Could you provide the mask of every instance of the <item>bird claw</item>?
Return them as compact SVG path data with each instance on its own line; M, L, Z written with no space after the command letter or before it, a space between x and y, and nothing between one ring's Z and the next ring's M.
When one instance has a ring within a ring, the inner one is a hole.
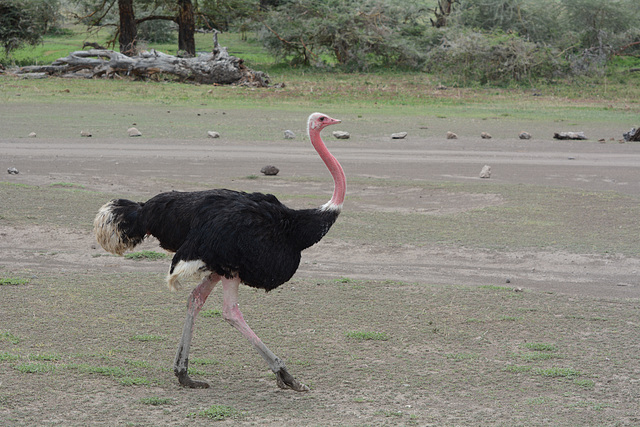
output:
M285 368L281 368L276 374L277 385L282 389L287 389L289 388L299 392L306 392L310 391L308 386L297 381Z
M181 373L176 373L179 382L182 386L190 388L208 388L211 386L207 382L203 381L198 381L192 380L186 372Z

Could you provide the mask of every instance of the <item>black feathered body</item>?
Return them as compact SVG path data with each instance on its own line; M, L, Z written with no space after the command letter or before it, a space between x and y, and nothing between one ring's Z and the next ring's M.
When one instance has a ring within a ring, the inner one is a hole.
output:
M210 190L195 192L172 192L162 193L141 204L122 200L112 201L111 213L115 222L121 221L118 230L121 240L130 240L135 246L147 233L156 237L164 249L174 252L170 274L180 262L201 261L205 265L199 269L209 271L228 277L238 275L246 285L269 291L288 281L298 269L302 251L316 243L325 235L338 217L339 210L321 208L297 210L291 209L280 203L276 197L269 194L240 192L229 190Z

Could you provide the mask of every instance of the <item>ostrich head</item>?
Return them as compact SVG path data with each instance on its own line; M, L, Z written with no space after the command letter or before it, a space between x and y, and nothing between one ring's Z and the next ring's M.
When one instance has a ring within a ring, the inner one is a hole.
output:
M319 132L324 128L329 125L341 123L342 120L334 119L324 114L320 113L313 113L309 118L308 123L308 127L309 131L313 130Z

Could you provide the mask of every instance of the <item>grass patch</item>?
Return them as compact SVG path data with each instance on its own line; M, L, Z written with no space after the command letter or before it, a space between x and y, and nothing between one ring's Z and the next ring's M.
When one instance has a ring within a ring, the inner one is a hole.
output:
M580 376L583 374L575 369L569 368L552 367L550 368L538 368L531 371L534 373L546 377L551 377L556 378L563 377L568 378Z
M29 360L40 361L58 361L62 359L63 358L59 355L55 354L33 354L28 356Z
M346 333L346 337L352 339L363 341L367 340L382 341L387 341L389 338L386 333L381 332L361 331L351 331Z
M203 365L203 366L210 365L215 365L220 363L220 362L214 359L200 358L195 357L197 358L190 358L189 360L190 364Z
M522 346L525 348L533 351L544 352L556 352L557 350L557 346L553 344L545 343L537 343L534 342L530 343L526 343Z
M52 372L56 369L55 365L48 364L44 363L24 363L16 366L15 369L22 373L31 373L38 374Z
M20 359L20 356L14 354L3 352L1 353L0 354L0 362L5 361L14 361Z
M169 255L165 253L161 253L154 251L148 250L141 251L124 254L124 258L138 261L139 260L150 260L152 261L166 259Z
M29 283L29 279L15 278L0 278L0 286L7 285L11 285L16 286L21 285L25 285Z
M118 379L118 383L125 386L147 385L150 385L151 383L148 379L140 377L133 377L125 376Z
M218 309L206 309L208 310L203 310L199 313L201 317L210 318L222 317L222 311Z
M165 398L152 396L152 397L141 398L140 403L147 405L155 406L168 405L175 405L176 401L172 398Z
M236 419L240 417L241 413L235 409L229 406L221 405L214 405L205 410L194 413L189 414L190 417L200 417L207 418L212 420L219 421L230 419Z
M20 338L9 332L0 332L0 341L7 341L13 344L17 344L20 343Z

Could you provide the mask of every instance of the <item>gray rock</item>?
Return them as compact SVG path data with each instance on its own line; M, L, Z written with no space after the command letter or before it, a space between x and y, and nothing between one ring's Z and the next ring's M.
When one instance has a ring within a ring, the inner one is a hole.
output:
M12 167L7 169L8 174L15 175L15 174L19 174L19 172L16 168Z
M492 137L489 133L485 132L482 132L481 134L481 138L484 139L491 139Z
M276 167L272 165L267 165L262 168L260 172L264 174L264 175L273 176L277 175L279 173L279 169Z
M587 138L584 134L584 132L556 132L553 137L554 139L563 140L586 140Z
M86 131L85 132L84 130L80 132L81 137L92 137L92 134L90 132Z
M220 136L220 134L218 132L214 131L208 131L207 134L208 137L211 138L219 138Z
M525 140L530 140L532 137L530 133L522 131L519 135L519 138Z
M450 131L448 131L446 135L446 138L449 139L456 139L458 138L457 134L454 133Z
M489 165L485 165L482 169L479 176L481 177L479 178L484 178L486 179L491 177L491 168Z
M38 135L34 132L30 132L32 133L29 133L28 137L34 138Z
M391 136L392 139L404 139L409 134L406 132L399 132L397 133L393 133Z
M333 131L332 134L336 139L349 139L350 137L350 133L345 131Z
M127 130L129 137L137 137L142 136L142 134L137 128L133 127L132 127Z
M628 132L623 133L624 142L625 141L640 141L640 129L636 129L635 127Z
M295 137L295 133L293 131L289 130L285 130L284 133L284 139L294 139Z

